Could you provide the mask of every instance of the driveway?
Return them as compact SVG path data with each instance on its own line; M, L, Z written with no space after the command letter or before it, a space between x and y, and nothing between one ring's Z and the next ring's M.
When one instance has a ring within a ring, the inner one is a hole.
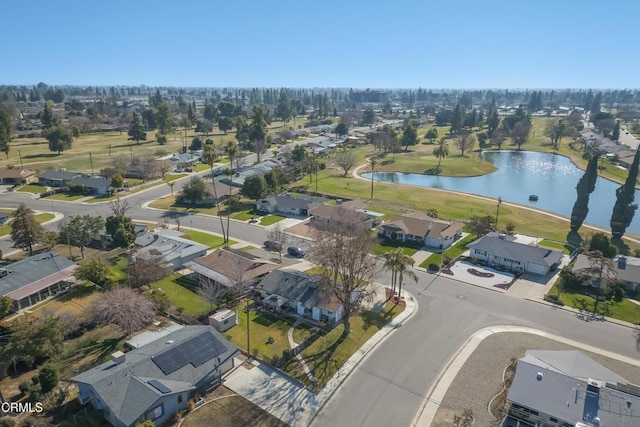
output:
M492 268L474 264L468 261L457 261L450 269L453 273L453 278L457 280L476 285L489 288L493 288L497 285L506 285L512 282L515 276L511 273L503 272L496 270ZM468 271L472 269L476 270L481 275L474 275Z

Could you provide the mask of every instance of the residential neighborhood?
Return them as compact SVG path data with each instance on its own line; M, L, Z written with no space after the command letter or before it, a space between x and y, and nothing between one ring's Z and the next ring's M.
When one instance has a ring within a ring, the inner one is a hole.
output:
M294 8L251 1L188 5L136 2L121 11L88 3L71 9L43 3L35 12L17 1L5 6L6 62L0 84L0 427L271 427L400 426L423 427L640 427L640 179L640 91L626 75L637 67L630 35L635 5L583 5L579 10L558 2L552 14L541 4L433 4L297 4ZM567 55L584 56L584 49L614 47L614 55L569 62ZM559 33L538 22L541 15L563 23ZM607 27L601 17L615 15L615 31L588 31ZM220 49L228 34L243 48ZM499 52L509 57L509 68L485 52ZM450 25L483 33L472 37Z

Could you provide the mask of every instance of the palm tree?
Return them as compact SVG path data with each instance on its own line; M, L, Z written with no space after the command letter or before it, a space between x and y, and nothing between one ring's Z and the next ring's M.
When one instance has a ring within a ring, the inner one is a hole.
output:
M220 153L220 147L215 144L206 144L203 150L202 157L205 162L210 166L210 170L214 195L216 202L217 206L219 198L218 199L217 190L215 184L215 179L213 169L213 165L219 157ZM217 207L217 209L224 241L227 242L228 240L226 236L224 224L220 210L218 205Z
M449 148L447 143L445 139L443 138L439 140L438 146L433 149L433 153L435 157L439 159L438 165L437 168L439 168L441 164L442 158L448 157L449 153Z
M171 181L167 183L170 186L171 190L171 195L173 198L174 194L174 188L175 182L173 181Z
M319 163L315 157L316 156L308 155L304 158L303 165L303 169L306 170L309 175L310 183L312 183L312 177L315 172L316 174L319 167Z
M383 267L391 272L391 283L392 291L391 295L394 295L395 293L397 278L397 259L398 251L390 251L383 254L382 259L383 257Z
M412 279L417 283L418 277L412 269L414 265L415 261L412 257L404 253L401 247L396 250L397 256L396 270L398 275L398 301L402 293L402 289L403 279L405 274Z
M233 141L229 141L224 145L223 150L223 151L227 157L228 155L231 172L231 176L233 176L233 161L236 156L237 156L238 152L238 148L235 142Z
M376 170L378 163L378 162L375 158L371 157L369 160L369 167L371 175L371 190L370 199L373 200L374 182L374 174Z

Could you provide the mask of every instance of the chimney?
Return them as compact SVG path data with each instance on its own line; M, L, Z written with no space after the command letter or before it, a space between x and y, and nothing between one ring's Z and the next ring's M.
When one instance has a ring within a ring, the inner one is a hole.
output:
M111 360L117 365L118 365L124 362L126 357L125 358L125 353L122 352L122 351L118 351L111 354Z

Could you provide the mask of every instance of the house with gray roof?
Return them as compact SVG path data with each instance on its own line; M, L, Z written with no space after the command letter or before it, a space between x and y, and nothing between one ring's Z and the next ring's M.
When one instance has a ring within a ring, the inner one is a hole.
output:
M6 296L14 300L14 310L20 310L38 303L43 300L67 289L72 285L72 277L77 267L76 264L64 257L52 252L46 252L9 264L0 269L0 296Z
M583 284L598 287L599 285L604 289L617 284L621 285L631 291L635 291L640 285L640 258L622 255L617 255L612 261L612 271L609 271L610 266L604 265L602 273L599 266L593 265L588 256L583 254L577 256L571 271L583 279ZM602 283L600 283L600 277L602 277Z
M295 270L273 270L261 280L258 287L261 293L262 303L266 308L279 312L291 312L314 321L334 325L341 321L344 309L330 288L322 284L320 277L311 275Z
M309 196L294 196L288 193L283 195L278 195L257 201L256 208L260 211L272 213L276 212L281 213L299 216L307 216L312 208L327 201L325 198Z
M236 286L240 279L247 284L254 284L263 276L279 266L274 263L257 257L245 251L228 248L221 248L216 250L208 255L197 258L192 261L185 263L184 267L189 268L197 278L198 283L214 283L223 286L232 288Z
M411 212L396 217L390 222L383 224L379 227L381 234L390 239L445 250L461 237L464 223L456 221L444 221L433 218L422 212Z
M470 250L470 256L479 260L487 262L490 266L498 266L503 267L515 272L527 272L542 275L546 274L558 267L564 255L561 251L551 249L530 244L525 244L514 241L501 234L492 233L484 236L467 245Z
M136 253L136 257L151 261L159 262L159 260L170 265L174 269L180 268L186 263L206 254L208 248L207 246L182 237L183 233L178 232L171 230L161 230L142 234L135 239L135 245L139 247Z
M518 360L515 374L507 396L509 409L503 426L597 427L638 425L638 416L636 408L640 407L640 387L629 383L626 379L594 361L579 351L556 351L528 350L524 357Z
M70 181L70 185L77 186L82 186L87 193L91 193L99 195L105 195L109 193L111 189L111 180L106 178L94 176L79 176L74 178Z
M128 427L149 419L158 425L172 418L174 412L184 409L190 399L197 394L208 392L221 384L223 376L234 368L234 358L239 351L212 327L203 325L188 325L171 333L127 353L117 352L113 354L111 360L73 377L71 381L77 384L79 389L78 401L82 404L90 403L95 409L103 411L105 419L116 427Z
M43 186L52 187L64 187L68 185L74 178L78 177L82 177L83 174L80 172L74 172L63 170L52 170L46 172L38 177L38 184Z

